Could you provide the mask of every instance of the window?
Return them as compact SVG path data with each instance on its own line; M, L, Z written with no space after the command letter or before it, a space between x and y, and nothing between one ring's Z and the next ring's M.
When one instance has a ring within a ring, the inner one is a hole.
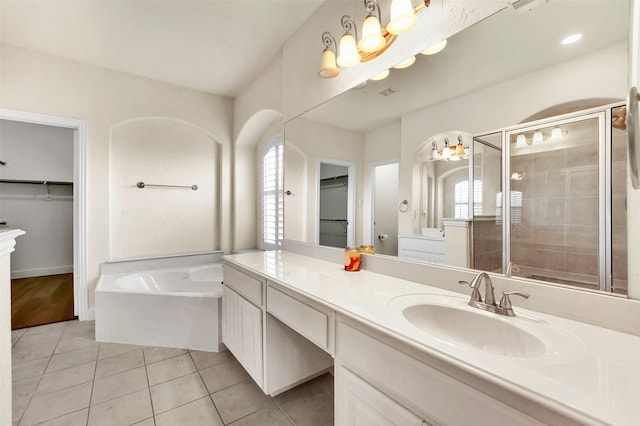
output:
M464 219L469 217L468 210L469 190L468 180L466 179L460 181L454 185L454 218L459 218ZM473 211L474 215L482 215L482 180L474 180L474 196Z
M271 140L265 147L262 158L262 181L261 196L262 218L262 248L267 250L280 248L283 237L283 142L281 134Z

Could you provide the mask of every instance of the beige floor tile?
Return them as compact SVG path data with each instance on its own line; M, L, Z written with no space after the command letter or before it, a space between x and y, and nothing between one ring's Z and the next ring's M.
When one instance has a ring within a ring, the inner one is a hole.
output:
M190 352L197 369L200 370L225 362L230 361L233 357L229 351L217 352L208 352L191 350Z
M60 339L60 333L56 331L51 332L46 332L35 334L28 334L25 332L20 339L19 344L22 345L28 345L41 344L53 342L58 342Z
M95 405L131 393L148 388L146 370L143 366L130 370L103 378L95 379L91 401L91 405Z
M13 362L22 362L45 357L52 355L57 344L57 340L40 343L35 343L23 340L28 336L23 336L12 348L12 358Z
M153 416L149 394L149 390L145 389L137 392L114 399L108 401L91 407L89 411L88 426L101 426L130 425L141 421Z
M29 404L20 423L21 426L33 425L44 421L49 420L80 410L89 406L89 401L91 390L91 383L87 383L67 389L63 392L55 392L46 394L33 398Z
M143 347L136 345L123 344L115 343L107 343L101 342L99 352L98 359L102 359L111 357L125 353L133 351L137 349L141 349Z
M95 340L93 336L75 336L77 337L62 338L59 342L55 350L54 354L64 353L74 351L91 347L97 347L99 344Z
M53 355L46 370L46 373L81 365L96 361L98 350L94 347L87 348L71 352Z
M32 327L26 329L25 336L46 333L57 334L59 338L62 334L66 326L66 322L60 322L38 326Z
M37 388L35 394L40 395L51 392L56 391L85 383L93 381L94 374L96 363L92 362L86 364L52 372L43 375Z
M150 386L152 386L196 371L195 366L192 361L190 356L188 353L147 365L147 372Z
M105 377L136 368L144 366L144 363L142 349L138 349L107 358L99 359L97 363L96 372L96 378L100 378Z
M154 418L150 418L134 424L134 426L155 426L155 423Z
M200 371L200 373L209 393L213 393L242 382L247 382L252 381L250 377L239 363L234 358L233 360L216 365Z
M334 395L334 377L330 373L326 373L314 379L313 382L319 386L327 393L332 396Z
M12 383L12 416L15 421L19 420L22 416L37 386L40 377L35 377L17 381Z
M208 395L208 393L198 373L193 373L151 387L150 390L154 412L156 415L201 398Z
M295 388L280 395L275 398L278 403L296 426L321 425L333 420L333 410L334 412L333 398L314 383L308 383Z
M188 352L188 349L169 348L157 347L144 347L143 352L144 352L145 360L146 364L150 364L159 361L177 356Z
M230 426L293 426L293 425L279 408L275 409L263 409L240 419L230 424Z
M270 396L265 395L254 382L249 383L240 383L222 390L211 395L215 405L219 412L225 424L227 424L253 413L261 409L266 408L277 409L278 407Z
M87 422L88 414L89 409L84 409L44 422L37 425L40 426L86 426Z
M210 398L208 396L155 416L156 426L192 426L197 425L218 426L222 426L223 424Z
M64 330L62 335L62 339L64 339L81 336L95 336L95 321L83 321L81 322L76 320L67 322L67 325Z
M12 339L15 338L19 338L28 330L26 329L19 329L15 330L12 330L11 333Z
M14 382L22 380L33 377L39 377L43 374L46 367L49 362L50 357L45 357L36 359L23 362L12 362L12 379Z

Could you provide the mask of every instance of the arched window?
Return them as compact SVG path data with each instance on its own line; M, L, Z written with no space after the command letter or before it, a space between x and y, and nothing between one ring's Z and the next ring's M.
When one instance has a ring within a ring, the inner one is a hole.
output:
M468 208L469 196L469 182L467 178L461 180L454 185L454 207L453 205L454 218L458 218L465 219L470 217ZM474 215L482 215L482 180L474 180L474 189L473 193L474 197L473 210Z
M284 148L282 135L279 134L266 144L262 153L262 169L261 190L262 236L261 240L263 249L267 250L280 248L283 237L283 152Z

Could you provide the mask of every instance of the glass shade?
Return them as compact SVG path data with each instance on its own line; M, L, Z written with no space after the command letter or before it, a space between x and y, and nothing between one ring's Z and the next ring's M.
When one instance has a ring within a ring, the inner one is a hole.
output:
M543 135L541 131L536 131L533 135L533 143L538 143L543 141Z
M451 156L451 151L447 141L444 147L443 146L442 154L442 158L449 159Z
M552 129L551 138L555 140L561 139L563 136L561 128L556 126Z
M422 51L421 54L426 55L433 55L438 53L443 50L446 46L447 44L447 40L445 39L438 43Z
M322 54L322 58L319 73L320 78L331 78L336 77L339 73L339 69L337 68L335 54L331 49L325 49Z
M339 55L337 59L337 64L343 67L348 67L353 66L359 63L362 58L358 52L356 44L355 39L350 33L345 33L340 40L340 44Z
M522 147L526 146L526 138L524 134L521 134L517 136L516 143L516 147Z
M415 56L412 56L407 59L395 65L393 68L398 69L402 69L407 68L414 64L416 59Z
M391 6L391 19L386 28L389 33L394 34L398 34L412 29L416 23L416 19L414 15L414 10L411 3L411 0L393 0Z
M456 146L456 155L459 156L464 156L465 154L465 150L463 145L460 141Z
M382 80L388 77L390 73L391 72L387 69L381 73L372 77L371 76L371 80L377 81Z
M385 44L385 39L382 37L380 23L375 16L368 15L363 24L362 37L359 46L362 51L367 52L374 52L382 48Z

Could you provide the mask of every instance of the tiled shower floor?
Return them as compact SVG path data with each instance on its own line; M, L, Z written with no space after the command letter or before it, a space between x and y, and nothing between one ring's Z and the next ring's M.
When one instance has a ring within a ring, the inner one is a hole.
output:
M102 425L115 426L136 424L141 426L160 425L180 426L229 425L237 426L256 425L333 425L333 378L327 374L275 397L265 396L229 352L217 353L94 342L94 322L67 321L60 323L12 331L13 373L13 425Z

